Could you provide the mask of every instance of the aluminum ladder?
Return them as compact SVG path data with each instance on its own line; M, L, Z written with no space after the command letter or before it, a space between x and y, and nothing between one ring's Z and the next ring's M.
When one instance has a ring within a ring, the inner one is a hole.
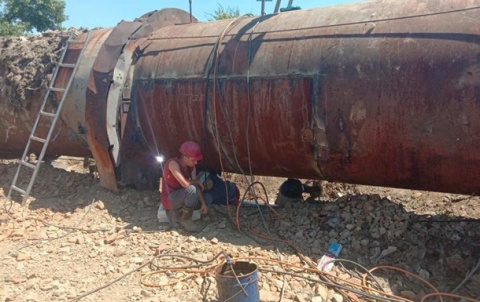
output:
M73 32L69 35L63 50L58 64L55 69L53 76L48 89L45 95L41 106L27 143L22 157L19 162L17 170L7 196L7 200L10 200L12 192L16 191L23 195L22 206L24 206L30 194L34 182L45 154L54 129L61 112L65 100L72 83L73 79L90 37L91 31L89 31L85 40L85 41L73 40ZM68 49L69 44L82 44L81 52L77 59L76 63L64 63L65 55ZM69 68L73 69L67 84L65 88L53 87L55 83L60 68ZM30 146L32 141L36 141L43 144L40 154L35 165L25 160L29 153ZM17 182L22 166L33 170L28 186L25 190L17 186ZM34 136L42 116L51 119L50 127L46 138L42 138ZM45 109L49 97L51 92L60 92L62 95L55 112L46 112Z

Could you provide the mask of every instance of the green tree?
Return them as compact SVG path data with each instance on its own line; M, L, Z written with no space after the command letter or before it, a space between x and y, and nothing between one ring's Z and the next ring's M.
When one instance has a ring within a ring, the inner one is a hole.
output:
M18 35L32 32L35 30L38 32L42 32L48 30L62 30L61 23L68 19L64 12L66 4L64 0L0 0L0 35Z
M218 4L218 9L212 14L207 14L209 22L210 21L215 20L219 20L235 18L239 16L240 16L240 12L237 6L235 9L228 7L225 9L222 5Z

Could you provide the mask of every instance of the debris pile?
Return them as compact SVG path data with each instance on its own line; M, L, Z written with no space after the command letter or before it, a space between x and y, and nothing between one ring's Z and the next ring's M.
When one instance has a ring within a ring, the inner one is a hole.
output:
M47 89L65 42L70 32L50 31L36 35L13 37L0 37L0 89L1 97L7 100L6 103L11 107L28 108L31 96ZM72 28L71 30L77 35L83 31Z

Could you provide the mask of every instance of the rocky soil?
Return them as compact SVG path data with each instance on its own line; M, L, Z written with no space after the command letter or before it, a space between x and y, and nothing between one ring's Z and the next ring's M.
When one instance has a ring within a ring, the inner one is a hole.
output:
M280 208L245 206L239 212L240 232L230 220L226 207L214 207L203 220L207 227L199 233L189 234L179 230L170 230L157 222L158 193L124 188L119 192L112 192L100 187L97 178L83 167L83 159L62 157L50 165L43 165L26 206L21 208L19 199L12 203L5 199L16 169L15 161L0 161L0 200L3 204L0 216L0 301L218 301L214 268L224 262L223 252L238 260L242 258L259 265L258 284L261 301L368 301L362 292L340 291L338 285L361 284L362 267L346 262L337 263L329 276L321 278L305 269L309 262L315 267L332 242L338 242L344 245L339 257L356 262L369 269L379 266L394 266L408 271L428 281L441 292L452 292L467 275L471 275L456 292L472 299L480 299L480 270L472 271L480 258L480 198L447 194L330 183L324 183L324 195L313 203L295 202ZM414 278L392 268L372 271L383 291L416 301L434 290ZM266 186L268 198L273 201L283 179L256 177ZM242 195L247 185L241 176L230 175L240 185ZM262 188L256 187L259 194L263 196ZM376 288L375 283L369 283L370 288ZM14 214L7 215L7 208Z

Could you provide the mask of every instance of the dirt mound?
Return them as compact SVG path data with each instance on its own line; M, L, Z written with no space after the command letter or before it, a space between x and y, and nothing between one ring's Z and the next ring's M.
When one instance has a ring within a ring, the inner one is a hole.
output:
M55 67L58 63L61 52L70 32L52 31L36 35L16 37L0 37L0 90L4 99L5 97L7 105L11 108L19 107L28 109L29 105L29 98L34 94L47 89ZM77 36L82 30L71 29Z

